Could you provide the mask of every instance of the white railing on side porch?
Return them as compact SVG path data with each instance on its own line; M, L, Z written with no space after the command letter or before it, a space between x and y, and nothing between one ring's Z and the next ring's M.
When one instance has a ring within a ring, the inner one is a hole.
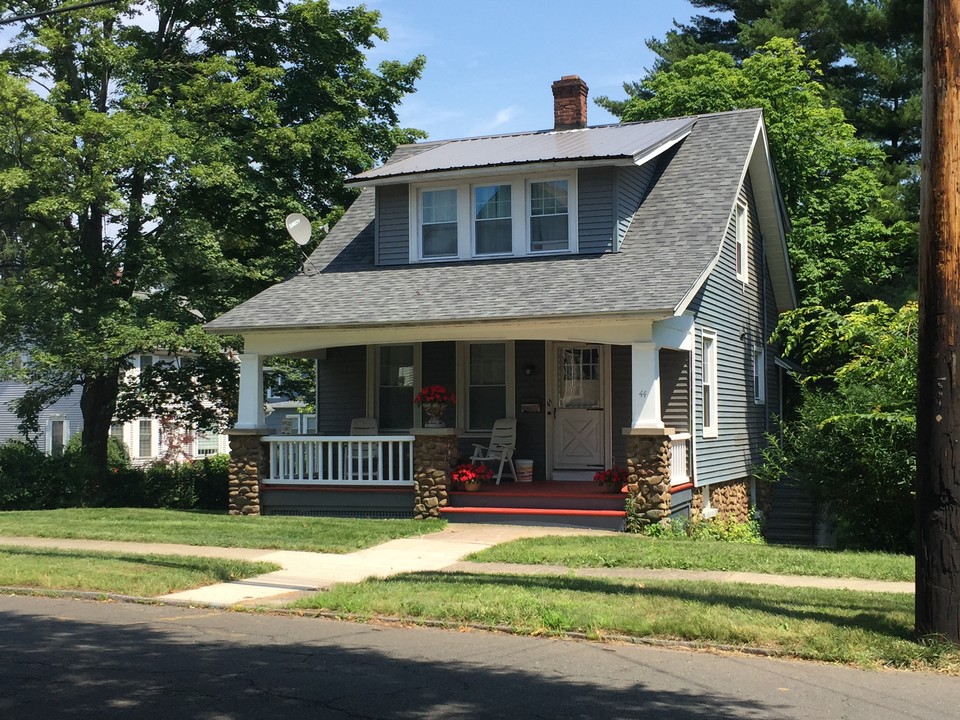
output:
M678 433L670 436L671 444L671 486L675 486L687 483L691 481L689 470L689 444L691 437L691 433Z
M413 436L321 436L288 435L264 437L262 441L269 444L269 474L262 482L268 484L322 484L326 485L399 487L413 484Z

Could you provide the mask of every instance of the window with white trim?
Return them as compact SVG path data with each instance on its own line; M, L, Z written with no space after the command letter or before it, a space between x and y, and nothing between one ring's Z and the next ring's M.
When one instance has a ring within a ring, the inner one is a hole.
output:
M718 409L717 396L717 337L715 332L704 330L702 334L701 361L701 397L702 407L703 437L718 437L717 413Z
M456 257L458 253L458 193L456 188L444 188L433 190L423 190L420 194L421 215L420 213L421 258L429 259Z
M532 181L529 184L529 251L533 253L568 250L570 246L568 183L564 178L556 180Z
M491 431L496 420L507 417L508 372L507 347L504 343L475 343L468 345L467 353L466 381L467 385L465 417L467 430L471 432Z
M737 279L744 283L748 283L748 232L747 228L748 212L747 207L743 202L738 202L736 206L735 215L736 236L735 245L735 269Z
M153 420L145 418L139 420L138 425L138 457L144 458L153 456Z
M61 457L64 453L69 437L69 422L64 415L55 415L48 418L46 425L46 450L48 454L54 457Z
M410 262L477 259L491 257L518 257L534 254L577 252L577 174L539 175L479 180L454 185L437 183L414 186L410 196Z
M763 345L758 344L753 346L752 357L752 368L754 397L755 403L760 404L764 403L765 399L765 353Z
M377 374L377 403L376 414L380 430L390 432L408 432L414 425L415 350L413 345L388 345L378 347Z

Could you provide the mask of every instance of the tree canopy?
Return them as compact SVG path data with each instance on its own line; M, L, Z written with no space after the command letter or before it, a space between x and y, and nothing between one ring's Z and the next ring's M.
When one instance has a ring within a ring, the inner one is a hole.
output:
M194 358L187 366L222 353L220 343L195 327L295 270L298 252L283 232L283 217L292 211L304 212L318 227L336 218L355 196L341 181L387 155L397 143L420 135L398 127L395 106L412 90L425 60L383 61L375 71L367 66L365 52L386 35L377 13L362 8L332 9L325 0L287 3L273 0L151 0L145 3L125 2L26 21L0 58L4 71L0 84L0 357L8 374L16 368L32 389L20 408L26 427L36 429L36 410L80 385L84 449L103 468L109 424L114 414L122 374L133 354L161 349ZM48 5L30 0L13 6L21 15Z

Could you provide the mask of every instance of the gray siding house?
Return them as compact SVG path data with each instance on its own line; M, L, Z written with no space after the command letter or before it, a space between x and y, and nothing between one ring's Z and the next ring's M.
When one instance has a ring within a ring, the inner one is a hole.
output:
M311 512L328 499L324 489L377 488L413 493L417 517L454 511L445 473L487 437L497 418L517 419L517 457L534 461L533 489L556 483L583 483L599 469L625 466L648 519L677 512L742 514L756 495L751 476L781 394L774 350L767 342L780 313L796 305L785 241L788 223L772 164L761 111L751 110L596 127L586 124L586 85L574 75L554 83L555 126L552 130L400 146L386 164L347 180L362 193L298 273L209 323L210 332L244 335L239 418L234 440L236 467L260 468L233 483L233 512ZM293 440L266 435L262 410L262 360L277 353L317 359L317 435ZM458 402L445 411L446 430L429 428L413 397L426 385L441 385L457 393ZM348 433L353 418L377 418L380 435L361 443L370 451L354 463L361 442ZM429 444L446 437L447 451Z

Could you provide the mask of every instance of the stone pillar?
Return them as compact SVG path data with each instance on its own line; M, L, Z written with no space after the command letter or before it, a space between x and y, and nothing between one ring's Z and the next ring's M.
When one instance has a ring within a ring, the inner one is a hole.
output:
M745 479L710 485L710 496L711 506L718 510L717 516L739 522L746 522L750 516L750 502L749 481Z
M458 430L451 428L413 428L409 433L415 436L413 455L414 459L414 519L436 518L440 517L440 508L447 505L450 474L456 465L459 453L458 448Z
M674 428L655 429L637 428L627 428L622 431L626 435L628 482L628 514L627 523L628 529L636 530L669 517L671 500L670 489L670 469L671 447L670 435L674 433Z
M261 438L269 432L264 429L235 429L227 431L230 444L230 459L228 471L229 487L229 515L259 515L261 510L260 501L260 480L267 472L269 460L267 445L261 442Z

